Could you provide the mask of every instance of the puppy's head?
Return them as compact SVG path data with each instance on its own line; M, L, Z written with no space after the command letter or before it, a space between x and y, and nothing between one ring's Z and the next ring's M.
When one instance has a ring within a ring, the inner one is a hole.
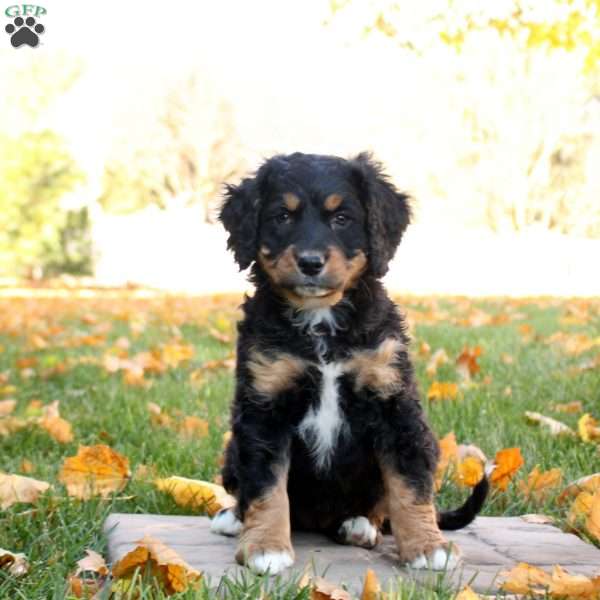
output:
M276 290L297 308L312 308L332 306L341 300L346 290L354 286L364 273L379 277L385 274L410 218L407 196L395 189L383 172L380 165L365 153L349 161L336 157L296 153L291 155L274 157L265 162L253 177L244 179L239 186L227 186L220 218L229 233L228 244L242 270L254 263L265 273Z

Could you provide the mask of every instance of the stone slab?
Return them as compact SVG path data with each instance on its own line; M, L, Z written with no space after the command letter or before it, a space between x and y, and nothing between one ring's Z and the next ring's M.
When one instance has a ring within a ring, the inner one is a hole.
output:
M547 569L558 563L571 572L589 576L600 575L600 550L571 534L565 533L550 525L530 523L519 517L478 517L470 526L455 532L445 532L448 539L460 546L464 559L458 568L444 575L458 588L468 583L479 593L494 593L501 582L497 573L522 561ZM108 540L109 561L114 562L136 546L135 542L147 534L159 539L173 548L190 564L216 582L224 573L235 574L241 569L234 561L236 540L211 533L208 517L200 517L113 513L107 519L103 528ZM399 576L418 580L427 585L434 585L441 575L400 568L395 553L392 536L384 536L384 541L372 550L339 545L318 534L297 532L293 534L293 543L296 553L296 564L291 568L299 572L310 563L315 573L321 574L326 570L327 579L333 582L346 584L351 591L359 592L366 568L373 568L382 583Z

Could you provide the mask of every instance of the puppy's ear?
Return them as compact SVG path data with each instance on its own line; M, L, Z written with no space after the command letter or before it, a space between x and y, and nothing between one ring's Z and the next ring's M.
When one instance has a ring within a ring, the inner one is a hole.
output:
M219 218L229 234L227 245L228 249L233 251L234 257L241 270L246 269L256 259L258 226L260 206L260 200L257 182L258 177L244 179L238 186L226 184L223 204L220 211Z
M373 158L370 153L360 153L351 163L355 171L361 198L366 214L369 245L369 270L376 277L382 277L388 270L388 263L392 259L403 234L410 221L411 216L409 202L409 196L397 190L383 171L382 165Z

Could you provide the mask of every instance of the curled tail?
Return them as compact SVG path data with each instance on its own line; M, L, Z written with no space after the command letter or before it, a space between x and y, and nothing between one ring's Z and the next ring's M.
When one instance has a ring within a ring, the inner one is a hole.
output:
M443 530L456 530L464 527L471 523L482 508L489 490L489 483L485 474L482 479L474 487L472 493L462 506L454 510L438 512L437 521L439 528Z

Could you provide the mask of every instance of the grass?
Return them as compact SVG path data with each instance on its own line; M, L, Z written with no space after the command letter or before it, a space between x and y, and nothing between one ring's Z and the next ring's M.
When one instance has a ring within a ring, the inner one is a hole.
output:
M55 297L0 298L0 400L10 396L18 400L14 415L26 415L34 399L46 404L59 399L61 415L72 423L75 441L61 445L40 428L27 428L0 438L0 472L24 474L52 483L55 489L43 495L36 505L16 504L0 512L0 547L27 554L31 564L30 574L16 580L0 569L0 598L31 600L66 597L66 581L87 547L105 554L106 541L100 528L110 511L192 515L195 511L177 506L170 496L156 490L151 479L134 477L125 490L108 499L77 500L69 498L56 476L65 457L75 455L78 445L106 444L128 457L133 471L145 464L155 476L178 475L211 481L218 475L223 433L228 430L228 406L233 390L232 371L209 363L231 356L234 323L238 316L236 299L140 298L133 294L80 296L59 294ZM526 424L522 413L530 409L559 419L576 429L579 415L553 413L554 404L581 400L585 411L599 417L600 369L577 370L578 366L600 354L600 346L569 354L563 344L549 344L548 338L560 330L572 336L582 333L588 341L600 338L600 302L545 300L526 301L411 298L398 300L411 320L417 374L424 397L432 381L425 370L428 357L418 355L423 341L433 350L444 347L451 361L439 367L434 379L459 382L454 360L465 346L482 346L481 371L474 379L476 385L462 390L456 400L424 402L432 427L440 437L453 430L459 442L478 444L489 457L502 448L519 446L526 462L515 479L523 479L536 464L542 469L561 468L565 482L598 471L598 446L574 438L557 438ZM129 356L176 340L194 347L194 357L159 375L148 375L150 388L126 384L121 373L108 373L99 360L120 338L130 340ZM525 498L514 481L506 492L495 494L484 510L485 515L514 515L542 511L564 523L567 508L555 504L557 490L542 501ZM308 591L299 589L294 580L272 580L248 576L220 581L219 587L224 597L263 598L267 586L269 598L308 598ZM208 436L187 439L169 428L151 425L147 404L152 401L173 416L193 415L209 421ZM451 598L449 589L425 592L400 582L395 598ZM447 480L436 499L440 507L455 506L466 494ZM120 597L161 598L160 593L149 583L141 586L138 596L124 594ZM201 591L177 596L183 598L214 598L215 592L205 585ZM33 471L27 470L24 460L30 461ZM22 359L36 359L32 366Z

